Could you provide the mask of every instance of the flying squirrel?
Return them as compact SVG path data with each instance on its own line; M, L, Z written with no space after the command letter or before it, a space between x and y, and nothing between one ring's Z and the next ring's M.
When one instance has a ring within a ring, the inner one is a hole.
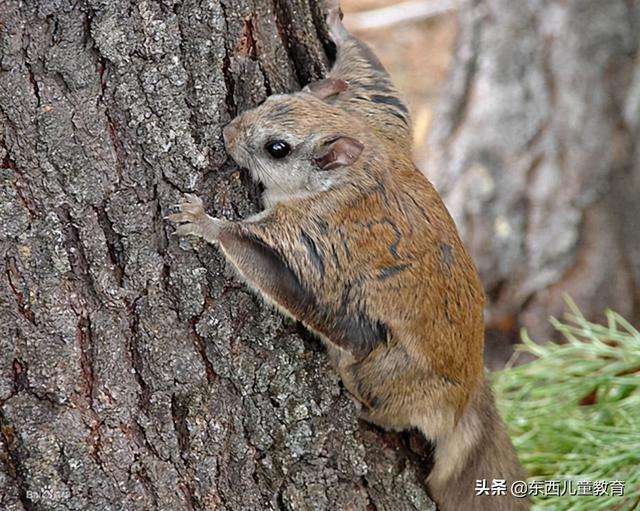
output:
M439 195L411 160L410 115L385 69L370 49L345 29L337 2L327 2L327 27L338 54L329 75L296 93L270 96L261 105L238 116L224 129L225 146L233 159L264 186L264 211L239 222L207 216L200 198L191 194L168 219L178 225L174 234L199 236L219 249L248 285L285 314L301 322L322 340L346 388L361 404L361 417L387 430L417 429L434 445L433 466L426 482L429 493L441 511L518 511L528 509L528 501L509 495L476 495L476 480L503 479L508 484L525 478L485 377L483 362L484 329L483 316L484 293L475 268Z

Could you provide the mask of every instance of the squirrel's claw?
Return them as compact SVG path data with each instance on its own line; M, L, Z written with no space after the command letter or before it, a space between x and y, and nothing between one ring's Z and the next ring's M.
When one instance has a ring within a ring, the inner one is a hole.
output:
M210 217L205 213L202 200L197 196L193 194L185 194L187 200L176 206L179 211L165 217L165 219L177 225L171 236L184 236L191 235L203 238L210 243L216 243L221 227L225 221Z
M173 236L182 236L193 235L199 237L203 237L198 224L192 223L186 223L176 227L176 229L170 234Z
M166 216L165 219L175 223L176 222L196 221L200 218L205 215L203 204L203 201L197 196L193 194L185 194L187 200L174 206L180 212Z
M191 235L202 236L202 230L200 225L206 217L203 206L203 202L199 197L194 194L185 194L186 200L175 207L180 211L166 216L165 219L175 224L182 224L177 226L172 235L179 236Z
M197 216L189 212L180 212L178 213L171 214L163 218L173 223L193 222L197 220Z

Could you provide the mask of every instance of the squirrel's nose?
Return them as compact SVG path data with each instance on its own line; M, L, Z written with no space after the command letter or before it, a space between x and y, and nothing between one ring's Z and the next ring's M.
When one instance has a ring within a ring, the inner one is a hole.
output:
M235 119L229 123L223 130L223 137L227 148L231 148L235 142L235 140L240 132L238 119Z

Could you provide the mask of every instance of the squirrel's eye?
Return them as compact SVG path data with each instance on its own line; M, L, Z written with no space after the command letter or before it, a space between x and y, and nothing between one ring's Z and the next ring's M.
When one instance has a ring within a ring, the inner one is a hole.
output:
M269 142L265 145L265 149L272 157L276 159L280 159L286 157L291 151L291 147L286 141L279 140Z

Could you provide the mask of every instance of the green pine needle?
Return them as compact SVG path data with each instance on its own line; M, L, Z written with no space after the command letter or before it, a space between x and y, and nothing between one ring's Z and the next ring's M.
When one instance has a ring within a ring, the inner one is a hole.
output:
M518 350L538 357L534 361L496 373L493 378L499 408L508 425L515 447L532 480L625 481L624 497L589 496L534 497L534 510L608 511L612 510L629 511L640 508L640 333L619 315L611 311L606 311L607 325L599 325L587 321L573 303L569 302L570 312L565 323L552 319L552 324L564 336L566 343L535 344L523 331L523 344Z

